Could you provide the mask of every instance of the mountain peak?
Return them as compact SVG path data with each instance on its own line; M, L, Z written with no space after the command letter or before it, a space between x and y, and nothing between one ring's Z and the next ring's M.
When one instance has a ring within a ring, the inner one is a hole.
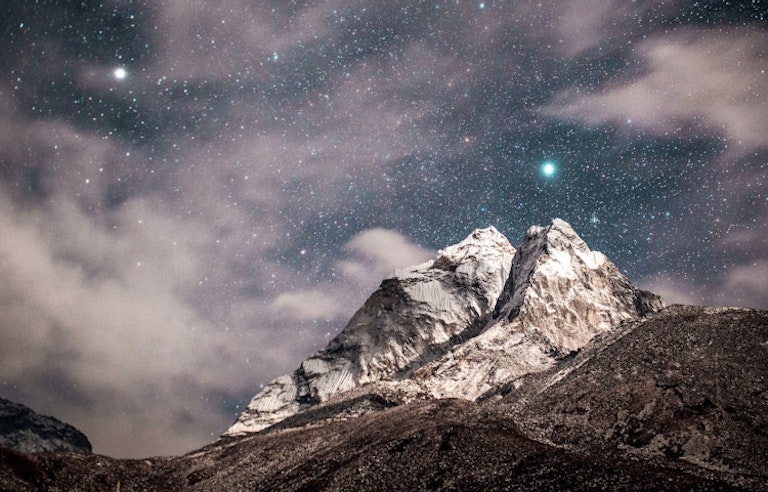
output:
M589 251L589 247L586 243L571 226L570 224L560 219L555 218L547 228L546 235L548 243L563 247L568 246L580 251Z
M554 218L550 224L550 228L560 229L559 230L575 232L571 225L567 222L559 218Z
M535 269L540 269L542 275L563 276L573 278L579 268L594 270L602 265L608 260L602 253L591 250L583 240L568 223L560 219L554 219L548 227L534 226L529 229L520 246L520 254L516 263L519 277L528 276Z
M485 228L478 228L472 231L465 239L458 243L445 249L462 249L472 246L476 246L480 247L485 246L489 246L494 247L500 245L511 245L506 237L493 226L489 226Z
M568 223L560 219L556 219L547 227L532 226L523 240L496 310L496 318L511 321L516 318L527 326L536 326L555 351L565 353L578 349L596 334L609 330L622 322L646 315L663 307L663 303L659 297L649 292L642 291L629 281L605 255L590 248Z
M528 230L521 246L527 242L545 242L551 245L561 247L572 247L581 250L589 250L588 246L568 222L555 217L549 225L545 226L531 226Z
M498 262L502 258L515 254L515 249L506 237L493 226L475 229L463 240L458 243L446 247L437 251L436 258L412 267L395 271L395 278L405 278L415 273L422 273L426 270L433 268L445 270L455 270L461 263L493 262L494 257ZM469 265L469 269L476 269L477 265Z
M524 375L547 369L560 357L583 346L597 334L613 329L622 322L637 319L663 306L658 296L638 290L602 253L592 251L567 222L555 218L549 226L530 228L517 251L494 226L475 230L462 241L439 251L435 259L399 272L383 282L327 348L307 358L294 373L274 380L257 395L226 434L233 435L258 431L310 407L362 391L365 384L372 393L386 387L404 399L427 396L436 398L451 397L473 400Z

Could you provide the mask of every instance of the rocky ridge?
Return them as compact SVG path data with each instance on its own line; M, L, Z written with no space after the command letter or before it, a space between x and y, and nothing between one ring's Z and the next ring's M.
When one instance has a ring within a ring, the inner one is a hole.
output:
M0 398L0 447L28 453L51 451L68 451L91 452L91 445L86 436L75 428L54 418L38 414L26 406Z
M562 361L549 371L527 377L516 386L507 387L497 393L497 403L511 410L510 418L520 423L524 433L535 440L573 449L610 450L614 454L649 460L664 458L681 468L686 464L695 465L699 471L721 472L752 488L767 484L768 466L762 457L768 449L768 318L768 312L741 308L718 308L674 305L641 322L628 323L616 331L597 338L572 358Z

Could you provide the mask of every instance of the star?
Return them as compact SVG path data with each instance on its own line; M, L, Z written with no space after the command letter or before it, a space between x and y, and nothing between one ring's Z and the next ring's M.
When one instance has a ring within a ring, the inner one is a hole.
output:
M118 67L113 70L113 75L116 80L121 81L119 80L124 80L127 76L128 75L127 70L123 67Z
M551 161L545 161L541 166L541 170L542 174L546 177L551 177L556 173L557 169L555 163Z

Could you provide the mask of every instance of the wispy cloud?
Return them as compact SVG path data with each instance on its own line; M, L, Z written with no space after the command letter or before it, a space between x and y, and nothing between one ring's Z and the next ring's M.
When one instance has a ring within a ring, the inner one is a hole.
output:
M563 91L543 112L554 117L583 121L589 125L612 124L641 127L659 135L685 135L691 132L707 131L727 138L727 146L739 155L767 145L765 136L768 131L768 100L764 96L768 91L767 67L764 60L768 37L764 33L746 29L727 33L687 29L679 33L645 41L636 48L636 56L647 65L647 73L632 81L606 86L596 93L582 94L575 90Z
M271 303L271 307L276 313L291 319L308 320L333 320L342 323L351 315L350 306L345 300L358 298L362 301L361 293L370 293L381 280L392 276L397 269L420 263L433 256L434 252L414 244L397 231L376 228L361 232L352 238L343 248L349 254L335 263L335 270L339 273L332 281L318 285L314 288L280 293Z

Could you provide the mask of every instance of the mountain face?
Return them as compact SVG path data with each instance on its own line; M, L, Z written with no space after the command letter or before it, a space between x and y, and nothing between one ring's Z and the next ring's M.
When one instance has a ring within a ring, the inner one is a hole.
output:
M77 429L54 418L40 415L25 406L0 398L0 447L28 453L48 451L70 451L91 452L91 445L86 436Z
M438 253L437 259L397 273L395 277L383 281L380 287L353 316L346 327L325 349L303 361L295 373L277 378L252 400L247 409L226 433L232 435L261 430L302 410L327 400L333 396L371 382L392 380L418 368L481 329L489 319L506 282L515 251L507 239L492 227L474 231L467 239Z
M262 430L302 411L331 400L359 394L376 393L399 402L428 398L459 398L473 401L527 374L546 370L562 357L581 348L596 335L610 330L623 322L640 319L664 306L659 296L637 289L602 253L592 251L565 221L555 219L548 227L531 227L517 250L495 228L477 229L461 242L438 252L437 259L396 273L379 287L343 330L325 349L305 360L294 373L277 378L257 394L226 435L231 436Z

